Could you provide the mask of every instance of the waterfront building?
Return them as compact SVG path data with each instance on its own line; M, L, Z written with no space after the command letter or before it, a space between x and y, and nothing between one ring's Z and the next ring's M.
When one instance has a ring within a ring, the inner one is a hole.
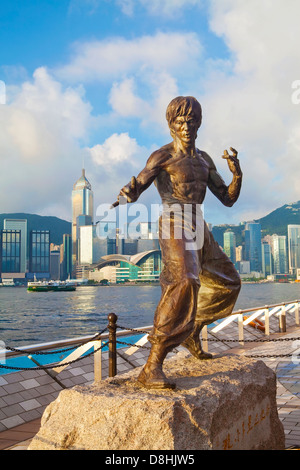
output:
M289 270L290 274L295 275L296 275L297 268L300 268L300 225L288 225L288 252L289 266Z
M236 237L234 232L230 231L226 231L223 236L223 241L224 251L225 253L235 265L236 261Z
M30 232L29 257L29 269L30 273L29 277L35 276L38 278L50 278L50 230L33 230Z
M61 272L61 280L65 280L71 277L72 271L72 239L70 234L64 234L63 237L62 251Z
M92 266L90 266L89 273L89 279L99 281L106 279L110 282L114 283L133 282L158 281L159 279L162 267L161 254L160 250L153 250L148 252L135 254L134 256L116 254L103 257L99 262Z
M95 252L94 258L97 262L102 256L109 255L118 253L123 254L123 242L125 241L119 238L119 229L117 229L116 222L106 222L98 221L96 224L96 237L94 240L94 246Z
M11 278L16 276L8 275L13 273L15 274L20 273L21 265L21 230L16 230L3 229L1 232L1 273L2 278Z
M239 273L242 275L250 275L250 261L241 261L238 263L239 269Z
M242 259L242 245L241 245L237 247L236 248L236 262L238 262L242 261L243 257Z
M264 277L267 277L268 275L272 275L273 272L272 267L272 253L270 244L264 241L262 243L262 270Z
M262 256L261 233L261 224L259 223L252 222L246 224L245 235L245 255L249 256L250 266L251 271L256 272L262 272ZM246 256L245 258L243 259L247 260Z
M91 185L87 179L85 175L85 169L82 169L82 173L81 177L77 180L73 187L72 196L72 258L73 270L78 262L79 255L78 246L78 237L79 233L78 228L78 223L84 224L84 221L77 217L84 216L89 216L89 218L84 220L89 221L89 225L93 223L93 194Z
M50 276L51 280L60 280L60 251L51 251L50 254Z
M275 234L271 237L272 239L272 250L273 258L274 274L284 274L288 273L288 262L287 247L287 243L286 236L279 236Z
M28 270L27 259L27 220L25 219L4 219L4 221L3 226L4 230L18 230L21 232L20 247L20 267L19 271L20 273L24 273Z

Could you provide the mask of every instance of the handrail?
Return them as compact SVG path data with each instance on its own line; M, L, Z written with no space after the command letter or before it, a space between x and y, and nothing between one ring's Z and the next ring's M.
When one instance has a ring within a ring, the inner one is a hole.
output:
M3 349L0 350L0 357L5 356L6 358L39 351L46 351L62 347L75 346L87 342L95 340L96 334L91 335L73 338L38 344L18 347L19 352ZM291 301L281 302L280 303L242 309L233 312L230 316L225 318L217 327L211 330L213 333L216 329L218 330L223 329L219 327L223 324L226 326L240 317L240 315L251 312L258 312L256 317L251 316L251 320L249 318L243 323L246 324L250 321L260 315L267 310L272 309L277 307L282 308L288 305L299 304L300 300L295 300ZM134 329L123 330L116 332L117 337L129 336ZM152 325L137 328L141 332L150 332L153 327ZM108 340L109 336L109 333L103 333L97 337L97 340Z
M91 335L73 338L38 344L18 347L17 349L22 352L11 351L7 349L0 349L0 357L5 355L6 358L15 356L19 356L23 354L32 353L39 351L45 351L54 349L62 347L74 346L79 345L83 343L95 340L96 334ZM132 333L132 329L117 331L117 337L121 337L128 336ZM96 340L108 340L109 336L109 333L104 333L98 336ZM139 331L149 332L154 327L150 326L143 327L139 327Z

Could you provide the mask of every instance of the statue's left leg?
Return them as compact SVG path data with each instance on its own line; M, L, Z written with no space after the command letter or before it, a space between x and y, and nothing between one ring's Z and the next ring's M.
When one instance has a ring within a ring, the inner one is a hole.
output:
M212 359L213 355L204 351L203 350L201 343L200 336L201 331L205 324L195 323L194 329L190 336L183 342L180 344L189 350L192 355L198 359L203 360Z
M205 239L203 248L199 254L201 269L199 277L200 281L200 288L198 294L197 309L193 332L189 336L182 344L198 359L210 359L212 355L204 352L201 345L200 337L200 333L203 327L212 323L219 319L229 316L232 312L238 296L241 286L240 278L233 264L215 241L212 235L205 226Z

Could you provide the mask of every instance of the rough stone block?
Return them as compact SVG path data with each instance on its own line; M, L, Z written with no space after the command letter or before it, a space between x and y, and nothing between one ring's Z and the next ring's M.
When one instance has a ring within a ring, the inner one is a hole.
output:
M88 450L212 450L216 449L271 450L284 449L285 443L283 427L278 417L276 401L276 377L273 371L262 362L232 355L218 357L209 361L198 361L185 352L181 352L164 363L164 370L169 377L176 382L176 390L146 390L135 381L140 368L93 385L76 387L72 389L61 391L57 399L48 406L43 415L41 428L29 446L29 450L83 449Z

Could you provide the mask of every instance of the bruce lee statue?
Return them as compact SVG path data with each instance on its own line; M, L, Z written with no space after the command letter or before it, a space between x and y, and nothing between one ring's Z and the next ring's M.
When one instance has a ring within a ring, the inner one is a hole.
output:
M195 145L198 130L202 121L202 111L200 103L193 97L184 97L180 96L172 100L167 108L166 116L173 141L152 153L142 171L121 189L116 206L121 196L126 197L129 203L137 201L140 195L154 182L160 195L164 209L160 218L160 229L159 238L163 267L160 279L162 294L155 312L153 328L148 338L151 344L151 350L147 361L137 379L145 388L175 388L163 371L163 362L167 354L177 346L182 345L189 350L192 355L200 360L211 359L212 355L204 351L201 344L200 333L203 327L232 313L241 285L240 278L233 264L219 246L201 217L198 208L203 204L207 187L226 206L231 207L238 199L241 187L242 175L236 150L231 147L231 155L226 149L223 155L233 176L228 187L219 174L211 157L204 151L197 149ZM201 243L189 244L198 231L202 236ZM187 217L188 222L183 221L184 207L188 207L191 217ZM178 236L178 228L183 228L182 236ZM169 231L167 235L164 229L169 223Z

